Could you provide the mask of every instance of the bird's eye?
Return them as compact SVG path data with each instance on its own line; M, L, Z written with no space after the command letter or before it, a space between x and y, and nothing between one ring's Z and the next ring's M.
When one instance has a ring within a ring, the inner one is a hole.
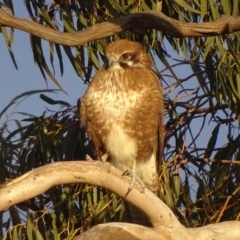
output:
M129 53L126 53L122 55L122 59L129 59L130 55Z

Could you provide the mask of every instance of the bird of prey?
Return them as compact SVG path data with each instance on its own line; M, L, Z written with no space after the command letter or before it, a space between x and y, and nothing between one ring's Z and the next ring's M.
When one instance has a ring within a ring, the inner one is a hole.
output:
M94 146L97 157L101 159L102 156L107 153L108 159L115 167L121 171L126 172L132 177L132 182L130 186L130 190L134 183L135 179L140 180L148 189L157 194L159 181L158 166L162 157L164 133L163 116L164 109L162 88L159 79L151 69L152 62L144 48L140 43L127 40L118 40L109 44L105 49L106 61L102 68L95 75L88 87L80 103L80 118L81 126L86 128L88 136ZM132 205L129 210L136 213L136 217L132 216L132 222L143 225L151 225L146 216Z

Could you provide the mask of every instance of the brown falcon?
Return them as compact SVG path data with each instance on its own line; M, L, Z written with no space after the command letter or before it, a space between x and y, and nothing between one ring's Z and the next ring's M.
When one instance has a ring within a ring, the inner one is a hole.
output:
M97 155L100 159L103 154L107 153L108 159L115 167L124 172L127 170L132 177L131 189L135 179L140 179L148 189L157 194L158 186L158 167L162 154L164 133L163 126L163 113L164 109L162 88L158 78L151 69L152 62L142 45L139 43L127 40L119 40L109 44L106 49L105 53L106 57L106 62L102 68L98 71L92 80L81 102L80 109L80 118L81 126L86 127L89 138L93 143ZM146 219L140 219L142 215L140 215L133 222L144 225L151 225Z

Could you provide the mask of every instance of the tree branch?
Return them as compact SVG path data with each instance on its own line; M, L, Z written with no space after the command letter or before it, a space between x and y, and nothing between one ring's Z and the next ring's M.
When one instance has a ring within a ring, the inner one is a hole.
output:
M156 229L147 228L142 226L136 226L135 224L117 223L100 224L90 229L79 236L73 239L75 240L80 240L91 239L98 240L106 239L106 235L110 237L108 239L120 240L124 239L133 240L170 240L191 240L195 239L200 240L224 240L228 239L235 240L239 240L240 229L239 231L240 221L231 221L229 222L224 222L216 224L212 224L204 227L188 229L180 229L169 226L169 235L164 235L165 227L159 227L156 231Z
M75 239L94 239L88 238L89 234L93 234L95 239L102 239L108 234L119 237L112 237L112 239L122 239L123 233L130 239L138 239L167 240L180 239L189 240L196 239L203 240L216 239L221 240L228 239L235 240L239 239L240 229L240 222L228 222L210 225L200 228L192 229L188 229L182 226L169 208L149 190L145 189L144 193L141 192L141 186L136 184L130 193L125 197L131 180L129 177L123 176L121 172L116 169L110 164L105 162L95 161L88 162L83 161L57 162L40 167L33 170L12 181L6 183L0 186L0 192L1 200L0 211L8 207L31 198L42 193L51 187L62 184L77 183L87 183L103 187L111 191L116 193L120 196L136 206L148 215L153 225L153 228L149 228L132 224L120 223L114 223L102 224L92 228L89 232L83 234Z
M21 18L10 15L1 9L0 10L0 25L15 28L32 34L46 40L63 45L70 46L77 46L82 45L88 42L110 36L123 31L130 31L144 34L149 29L155 29L160 31L167 35L180 38L187 37L216 36L235 32L240 30L240 16L235 17L224 15L220 16L216 21L203 23L187 23L178 21L168 17L162 13L153 10L145 12L131 14L115 19L111 21L98 24L79 32L73 33L64 33L43 26L37 23Z
M100 186L118 194L121 197L143 210L151 219L154 226L163 225L175 224L179 225L178 221L175 216L167 206L156 197L157 196L147 189L142 193L141 186L136 187L125 197L126 194L131 181L129 177L122 176L122 173L115 168L111 164L98 161L69 161L67 162L58 162L46 165L35 169L25 174L18 178L4 184L0 186L0 192L1 200L0 211L8 207L36 196L54 186L62 184L77 183L88 183L96 186ZM160 215L156 215L156 209L161 209L164 211Z

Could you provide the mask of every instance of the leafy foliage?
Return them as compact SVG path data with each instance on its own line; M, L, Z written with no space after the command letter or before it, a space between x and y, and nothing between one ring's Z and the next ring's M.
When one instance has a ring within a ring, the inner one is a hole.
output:
M60 239L66 238L70 239L76 234L98 223L122 219L123 207L121 200L115 195L103 189L84 184L78 185L72 185L65 186L57 186L40 195L35 198L11 208L9 212L11 217L1 225L8 229L9 238L12 235L15 240L19 237L32 239L34 234L36 238L48 239L52 239L55 235ZM57 161L61 161L85 159L85 153L91 154L91 148L83 146L87 141L85 132L79 128L79 122L76 116L76 107L61 101L56 101L46 96L42 93L41 98L52 104L59 104L61 107L59 111L51 111L48 109L39 117L33 116L22 120L28 124L23 127L18 121L18 128L12 132L8 129L7 121L1 130L1 165L3 166L0 173L2 182L18 177L34 168ZM9 228L10 218L17 229L13 228ZM10 102L16 104L15 100L22 98L18 97ZM31 93L23 93L22 96L30 95ZM14 234L18 234L16 238L15 239Z
M166 128L164 161L161 173L161 186L159 190L159 196L175 213L183 224L189 227L194 227L227 220L240 220L240 195L239 191L240 175L240 153L239 149L240 143L239 127L240 105L239 85L240 79L239 55L240 51L240 32L219 37L210 37L175 39L151 28L143 38L143 43L158 68L165 92L165 123ZM8 228L6 239L42 239L69 239L92 226L101 222L119 221L123 219L123 205L119 198L103 189L82 184L76 185L57 186L28 201L6 210L9 214L2 213L7 221L1 220L2 229L0 235L3 236ZM2 182L15 178L34 168L56 161L84 159L87 152L91 155L91 147L88 143L85 132L80 130L75 107L63 102L51 99L45 95L40 96L48 104L60 105L60 111L52 111L48 109L39 118L27 112L26 125L15 119L17 127L15 131L8 130L8 121L0 128L0 177ZM49 28L65 32L81 31L96 24L132 13L157 9L157 0L129 1L112 0L76 1L60 1L26 0L26 7L32 20ZM107 42L121 38L139 40L139 36L132 33L125 32L105 39L90 42L83 46L72 48L49 43L49 50L52 68L46 65L45 54L41 46L41 39L31 35L31 45L34 58L45 80L50 77L61 90L60 84L54 76L53 53L57 53L61 74L63 74L63 49L75 72L85 83L89 83L93 74L102 65L104 50ZM212 22L222 14L239 16L240 0L229 1L221 0L208 1L204 0L164 0L162 12L168 16L177 20L188 22ZM17 67L11 46L13 41L14 32L12 28L8 36L7 27L1 26L1 30L14 64ZM12 105L25 96L38 93L34 90L16 98L0 113L0 117ZM5 0L0 6L14 15L12 0ZM170 58L168 53L173 49L178 58ZM47 91L40 91L43 95ZM192 70L192 74L187 75Z

